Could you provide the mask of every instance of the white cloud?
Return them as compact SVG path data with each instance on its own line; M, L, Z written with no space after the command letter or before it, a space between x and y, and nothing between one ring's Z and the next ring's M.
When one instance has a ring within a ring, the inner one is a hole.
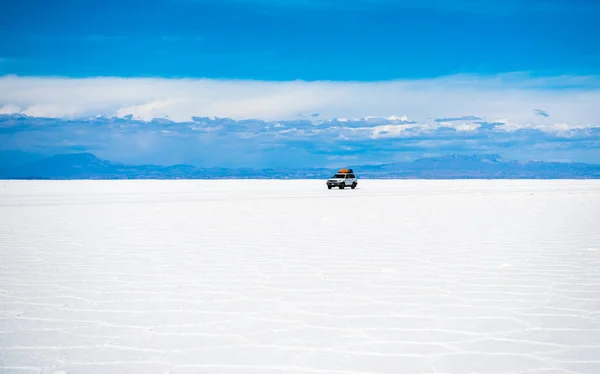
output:
M393 121L408 121L408 117L405 115L400 117L398 116L392 116L388 117L388 120Z
M8 114L21 113L22 109L18 106L11 103L8 103L1 106L0 107L0 114Z
M562 122L552 123L539 124L529 123L517 123L504 120L505 123L502 127L498 128L498 131L512 131L516 130L523 129L539 130L545 132L561 133L568 132L572 130L582 130L590 127L589 126L581 125L576 125Z
M566 130L576 128L600 127L600 80L596 77L567 77L529 78L521 73L495 76L451 76L432 79L387 81L383 82L335 82L325 81L309 82L299 81L277 82L230 80L138 78L96 78L24 77L8 76L0 77L0 113L24 113L32 116L63 117L67 118L102 115L123 117L130 114L139 119L168 118L175 121L186 121L194 117L225 117L236 119L288 120L301 118L297 114L320 113L318 120L340 118L340 125L344 118L361 118L373 116L395 121L405 121L409 118L419 123L408 127L425 126L436 118L458 118L469 115L477 116L490 123L501 119L510 125L505 129L532 128L547 130ZM451 126L458 130L469 130L477 127L476 121L451 121ZM543 108L552 114L548 117L536 116L536 108ZM402 131L407 126L387 129L393 132Z
M402 125L382 125L372 128L372 133L371 138L389 137L393 137L401 135L402 132L406 131L409 127ZM364 128L360 130L365 130Z
M472 131L477 129L482 126L478 123L474 123L466 121L452 121L448 122L442 121L443 122L438 122L439 127L446 127L453 128L457 131Z
M185 99L166 99L162 100L158 100L138 105L134 105L121 108L116 111L116 117L124 117L131 114L134 118L149 121L155 118L169 118L174 111L173 109L179 106L185 106L187 102Z

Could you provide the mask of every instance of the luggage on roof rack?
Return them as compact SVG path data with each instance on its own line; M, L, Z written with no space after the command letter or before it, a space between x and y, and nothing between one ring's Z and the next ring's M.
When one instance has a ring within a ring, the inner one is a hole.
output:
M343 168L339 170L338 173L353 173L353 170L351 170L353 169Z

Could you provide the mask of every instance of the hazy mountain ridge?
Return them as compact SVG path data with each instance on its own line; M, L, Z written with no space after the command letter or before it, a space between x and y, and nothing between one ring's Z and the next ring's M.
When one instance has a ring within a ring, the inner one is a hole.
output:
M374 170L368 166L364 167L363 174L367 174L371 177L383 179L388 178L416 178L439 179L474 178L495 179L567 179L600 178L600 165L580 163L570 163L535 161L531 160L526 161L506 160L499 155L493 154L489 155L449 155L440 157L422 158L411 162L383 165Z
M291 168L269 169L229 168L198 168L194 166L182 164L165 166L155 165L130 165L101 159L90 153L74 153L70 154L60 154L18 167L0 168L0 178L5 179L233 179L321 179L330 177L336 168ZM422 158L414 161L379 165L340 165L340 167L348 166L354 169L359 178L384 179L456 179L465 178L502 179L567 179L600 178L600 165L593 164L505 160L499 155L466 155L455 154L440 157Z

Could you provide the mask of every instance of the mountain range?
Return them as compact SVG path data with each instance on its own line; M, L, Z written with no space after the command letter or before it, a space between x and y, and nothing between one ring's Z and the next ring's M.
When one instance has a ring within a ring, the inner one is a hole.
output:
M201 168L184 164L167 166L151 165L130 165L101 159L90 153L72 153L57 155L16 167L0 168L0 179L51 179L58 180L81 179L322 179L330 177L338 169L318 168L249 169L245 168ZM600 165L595 164L506 160L497 155L466 155L455 154L439 157L422 158L411 162L404 162L376 165L339 165L353 168L359 178L370 179L591 179L600 178Z

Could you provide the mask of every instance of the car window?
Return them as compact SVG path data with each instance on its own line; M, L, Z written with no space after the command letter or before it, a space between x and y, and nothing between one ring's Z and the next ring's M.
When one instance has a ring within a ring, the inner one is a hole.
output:
M349 174L349 176L347 177L351 178L355 178L355 175L353 174Z

